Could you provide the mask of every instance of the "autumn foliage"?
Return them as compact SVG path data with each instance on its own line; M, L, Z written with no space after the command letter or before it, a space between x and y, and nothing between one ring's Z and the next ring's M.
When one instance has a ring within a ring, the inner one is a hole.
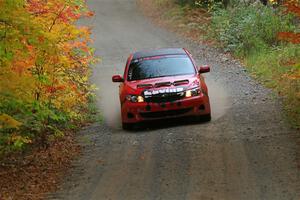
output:
M88 9L84 0L0 0L0 149L9 147L20 148L25 144L33 142L38 138L44 138L53 135L61 135L63 128L76 120L81 120L91 91L91 87L88 82L89 70L89 64L94 63L93 51L90 46L90 28L74 24L82 17L89 17L93 15Z
M288 0L282 5L284 5L286 9L286 13L292 13L299 18L300 18L300 5L299 1L295 0ZM280 40L284 40L295 44L300 44L300 33L288 32L280 32L279 34L278 32L278 37Z

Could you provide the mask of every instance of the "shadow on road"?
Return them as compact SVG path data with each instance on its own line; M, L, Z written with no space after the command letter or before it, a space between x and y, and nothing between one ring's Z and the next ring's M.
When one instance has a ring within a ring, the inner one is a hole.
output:
M160 120L155 120L151 121L143 122L136 124L134 128L131 130L130 130L126 132L133 133L138 134L138 133L156 130L170 128L178 127L179 126L196 125L210 123L200 118L196 117L183 117L179 118L176 118Z

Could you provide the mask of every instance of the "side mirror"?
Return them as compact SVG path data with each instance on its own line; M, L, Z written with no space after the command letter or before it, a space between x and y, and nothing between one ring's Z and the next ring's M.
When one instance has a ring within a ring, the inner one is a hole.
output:
M199 72L200 74L210 72L210 66L206 65L201 66L199 68Z
M122 75L115 75L113 76L112 77L112 82L124 82L124 79L120 76Z

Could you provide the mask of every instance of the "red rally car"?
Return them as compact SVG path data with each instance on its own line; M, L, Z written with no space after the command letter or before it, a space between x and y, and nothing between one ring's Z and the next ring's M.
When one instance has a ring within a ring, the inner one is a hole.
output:
M211 117L210 105L207 87L205 83L204 78L201 74L211 71L209 66L205 66L197 67L190 53L185 48L169 48L167 49L161 49L150 51L137 52L129 56L124 72L124 76L116 75L112 77L112 82L120 82L119 94L121 106L122 125L124 129L131 129L135 123L143 121L189 116L199 116L206 121L210 121Z

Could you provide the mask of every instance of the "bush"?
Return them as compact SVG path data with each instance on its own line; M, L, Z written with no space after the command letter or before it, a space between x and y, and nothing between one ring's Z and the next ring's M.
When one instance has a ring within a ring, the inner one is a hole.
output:
M36 101L30 102L26 101L18 100L12 96L7 95L5 98L1 98L0 105L0 126L0 154L5 151L16 150L22 149L25 145L32 142L37 139L42 139L41 142L45 143L46 135L59 135L63 133L59 129L67 127L67 123L72 118L68 114L61 111L52 106L44 104L40 102Z
M195 5L195 2L197 1L193 0L176 0L176 4L177 3L181 5L185 5L187 4L191 5Z
M229 5L229 0L176 0L176 4L177 3L182 6L188 5L194 7L199 7L204 8L210 10L208 11L215 10L217 8L227 7L228 3Z
M211 26L211 37L219 41L224 50L230 52L243 59L249 69L255 78L257 78L268 87L272 88L282 96L288 118L296 127L300 127L300 87L299 77L300 71L300 49L298 44L288 44L278 40L278 33L283 32L297 32L297 21L290 15L281 13L280 7L275 9L269 6L265 6L259 3L247 5L241 5L228 9L219 9L213 12Z
M300 78L299 80L300 72L300 46L296 44L290 44L288 45L283 45L279 46L260 52L258 51L248 56L245 60L247 66L249 70L253 76L261 81L270 88L272 88L280 94L283 98L283 102L285 103L285 107L286 113L290 122L296 127L300 127Z
M278 44L277 33L283 31L289 31L294 28L291 24L291 17L284 15L280 15L278 11L270 7L257 4L253 4L248 6L244 5L244 6L241 5L232 9L219 9L213 13L211 26L212 36L222 44L226 51L234 52L236 55L244 56L254 51L260 51Z

